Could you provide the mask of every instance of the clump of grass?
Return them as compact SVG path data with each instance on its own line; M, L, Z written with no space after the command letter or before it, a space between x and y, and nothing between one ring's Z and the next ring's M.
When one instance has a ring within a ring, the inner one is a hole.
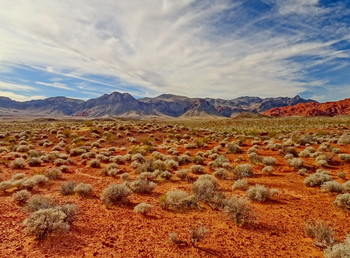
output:
M348 235L344 242L335 244L327 248L324 252L326 258L349 258L350 256L350 235Z
M26 164L25 160L22 158L17 158L11 163L10 167L11 165L11 168L17 169L21 169L25 168Z
M343 171L341 171L337 173L337 176L340 178L345 179L346 177L346 173Z
M321 172L317 172L315 173L310 175L304 179L304 184L307 186L312 187L319 186L324 183L332 180L332 177L329 175L325 173Z
M132 192L129 187L124 184L112 184L103 190L101 197L102 202L108 207L112 206L110 205L121 203L119 204L124 204L129 202L129 198L128 198L132 193Z
M336 198L334 202L334 204L341 208L345 209L350 210L350 193L345 193L343 194L339 194Z
M226 147L227 147L227 153L237 154L242 153L242 151L241 147L237 144L233 142L234 143L228 143Z
M344 189L343 185L335 181L326 181L328 182L324 182L321 186L321 190L324 192L330 192L341 193L345 190Z
M184 191L180 190L171 190L161 197L160 204L163 209L168 210L179 211L183 211L196 208L198 207L198 203L195 197L196 196L191 195Z
M100 168L101 166L100 160L96 159L92 159L94 160L91 160L88 164L89 167L96 168Z
M53 179L57 179L61 177L62 176L62 172L58 169L50 169L45 172L45 176L51 180Z
M239 164L241 165L237 165L234 170L234 175L235 173L236 178L240 179L245 177L249 177L253 175L253 167L249 164Z
M157 184L151 181L142 179L138 179L130 183L129 186L132 191L136 193L149 193L154 190L154 189L157 185Z
M52 199L45 196L37 195L38 196L33 196L30 198L28 200L25 206L26 210L30 211L28 212L33 212L37 211L41 209L46 209L54 207L55 205Z
M273 157L265 157L262 159L262 163L267 166L276 165L277 163L277 159Z
M77 184L77 182L71 181L70 182L66 182L62 184L59 190L62 195L67 196L65 195L70 195L74 194L74 189Z
M13 200L21 204L24 204L29 199L31 195L29 191L25 189L14 193L12 196Z
M249 199L254 201L261 202L265 202L272 199L274 195L278 193L278 190L274 189L267 188L267 187L262 185L256 184L258 185L252 186L250 187L247 192L247 195Z
M190 167L191 172L195 174L203 174L205 171L204 167L201 165L194 165Z
M189 173L189 169L183 169L176 171L175 174L177 177L183 180L187 178Z
M311 237L314 241L315 245L323 247L329 246L333 244L335 242L333 230L329 227L327 223L319 220L320 221L314 221L310 222L305 225L305 234L309 237Z
M202 175L194 182L193 187L193 191L195 195L199 200L206 201L210 201L210 200L214 194L217 189L218 185L217 180L211 175Z
M144 215L146 215L153 207L153 205L145 203L140 203L134 207L133 212L139 214L137 213Z
M25 227L24 231L29 235L35 236L38 240L42 240L49 234L55 232L67 232L70 228L70 227L74 220L75 215L77 210L75 205L71 204L67 204L65 205L48 208L38 210L33 213L26 219L25 219L23 223Z
M237 182L236 180L232 187L233 190L239 189L242 190L247 190L249 188L249 184L246 180L242 179L238 179Z
M190 231L190 242L194 245L198 245L196 244L202 240L202 239L208 235L209 231L205 226L201 225L197 226L195 226L191 227L189 231Z
M80 183L76 185L73 190L75 193L82 197L89 197L93 195L93 188L91 184L81 183Z

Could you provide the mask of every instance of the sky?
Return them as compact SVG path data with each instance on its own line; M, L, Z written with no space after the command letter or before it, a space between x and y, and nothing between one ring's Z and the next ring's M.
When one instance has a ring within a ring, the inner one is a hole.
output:
M135 98L152 97L165 93L196 97L206 97L231 99L242 96L277 97L292 97L298 94L302 97L315 99L322 102L350 98L350 0L160 0L0 0L0 95L20 101L60 96L83 99L95 98L114 91L131 93Z

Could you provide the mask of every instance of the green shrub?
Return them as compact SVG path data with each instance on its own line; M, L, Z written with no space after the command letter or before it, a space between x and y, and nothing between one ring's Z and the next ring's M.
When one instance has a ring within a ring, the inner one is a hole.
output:
M242 153L242 151L241 147L237 144L233 142L234 143L230 143L226 145L227 149L227 153L237 154Z
M265 157L262 159L262 163L265 165L276 165L277 163L277 159L273 157Z
M25 168L26 164L25 160L22 158L16 158L11 164L10 166L15 169L21 169Z
M191 172L195 173L196 174L203 174L205 172L205 168L203 166L199 165L194 165L190 167Z
M235 223L239 225L243 225L253 219L253 215L252 210L249 203L245 198L234 195L229 198L225 199L223 204L224 208L223 209L225 213L229 215L229 216Z
M227 170L223 168L218 168L220 169L216 169L213 174L216 178L222 179L226 179L228 178L228 174Z
M60 170L56 169L49 169L49 170L45 172L45 176L51 180L53 179L57 179L61 177L62 176L62 172Z

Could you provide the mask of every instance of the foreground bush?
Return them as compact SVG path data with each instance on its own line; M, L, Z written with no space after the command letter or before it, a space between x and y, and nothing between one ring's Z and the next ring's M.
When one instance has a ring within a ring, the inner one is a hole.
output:
M153 207L153 205L145 203L140 203L134 207L133 212L135 213L139 213L143 215L147 214Z
M253 219L253 215L252 210L249 203L245 198L234 195L233 196L224 200L224 212L229 215L229 216L235 223L239 225L243 225Z
M336 198L334 202L334 204L341 208L346 209L350 209L350 193L345 193L343 194L339 194Z
M25 207L28 211L33 212L35 212L41 209L44 209L53 208L55 205L52 199L49 198L45 196L37 195L38 196L34 196L29 199L28 200Z
M25 227L24 231L29 235L35 236L39 241L44 238L49 234L53 232L65 232L69 230L70 226L73 222L76 211L76 206L71 204L66 204L68 205L59 206L51 208L43 209L38 210L32 214L26 219L25 219L23 223Z
M142 179L137 179L129 184L130 189L134 192L137 193L149 193L154 190L154 189L157 185L157 184L151 181Z
M196 208L198 207L198 203L195 197L195 196L188 194L188 193L181 190L170 190L172 191L168 191L165 195L163 195L160 201L160 204L163 209L168 210L179 211L183 211Z
M247 192L248 199L259 202L264 202L268 200L272 199L273 196L278 193L278 190L274 189L270 189L262 185L256 184L258 185L252 186L250 187Z
M114 204L121 203L128 203L129 201L128 197L132 194L132 191L124 184L112 184L103 190L101 198L102 202L108 207L109 207Z
M317 172L309 176L304 179L304 184L311 187L318 186L324 183L325 182L333 180L331 179L333 178L329 175L325 173L319 172Z
M321 185L321 191L325 192L329 192L342 193L344 189L343 185L335 181L327 181Z
M335 241L334 236L332 229L328 226L328 224L323 221L315 221L307 224L306 224L305 228L305 232L307 236L312 238L313 239L315 244L318 246L324 247L332 245Z
M249 164L241 164L237 166L236 166L234 170L234 175L235 173L236 178L240 179L245 177L249 177L253 175L253 169L251 165Z
M193 191L196 196L199 200L205 201L209 201L212 197L217 189L218 185L217 181L214 176L210 175L202 175L194 182L193 187Z
M324 253L326 258L349 258L350 256L350 235L348 235L344 242L336 244L326 249Z
M12 196L15 201L21 204L25 203L30 197L31 195L29 191L25 189L14 193Z

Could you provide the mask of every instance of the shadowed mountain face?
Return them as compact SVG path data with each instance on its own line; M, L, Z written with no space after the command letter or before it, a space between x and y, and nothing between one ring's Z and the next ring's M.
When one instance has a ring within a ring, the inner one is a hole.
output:
M149 116L190 117L203 117L208 116L229 117L234 116L242 112L250 112L259 113L275 107L282 107L301 103L316 102L313 100L307 100L303 99L298 96L291 98L283 97L262 99L258 97L242 97L230 100L206 98L192 98L168 94L164 94L154 98L144 98L136 100L134 97L127 93L114 92L110 94L105 94L99 98L91 99L86 101L62 97L56 97L39 100L35 100L24 102L14 101L5 97L0 97L0 108L4 108L37 112L44 114L59 115L88 116L86 117L131 116Z

